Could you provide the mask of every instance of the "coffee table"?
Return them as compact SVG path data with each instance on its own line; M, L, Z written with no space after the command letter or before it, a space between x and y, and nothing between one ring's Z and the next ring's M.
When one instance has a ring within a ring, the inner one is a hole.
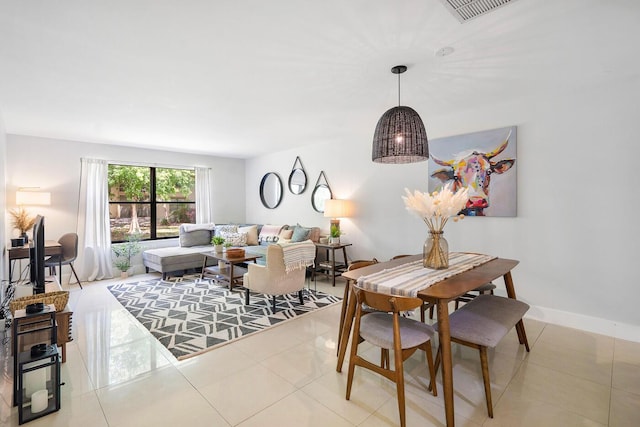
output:
M257 259L262 257L262 255L246 252L244 256L240 257L228 257L226 252L211 252L203 253L204 258L202 268L201 279L206 277L228 285L231 291L234 285L242 286L243 276L248 270L240 265L251 262L255 263ZM208 260L213 260L217 263L214 265L208 265ZM219 264L220 260L224 262L224 266L222 269Z

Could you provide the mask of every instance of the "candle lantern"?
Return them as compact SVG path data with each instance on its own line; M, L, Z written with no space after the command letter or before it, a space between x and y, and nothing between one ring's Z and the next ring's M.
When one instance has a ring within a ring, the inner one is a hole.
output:
M18 403L19 425L56 411L60 410L60 356L56 345L39 344L32 347L30 351L21 352L18 356Z

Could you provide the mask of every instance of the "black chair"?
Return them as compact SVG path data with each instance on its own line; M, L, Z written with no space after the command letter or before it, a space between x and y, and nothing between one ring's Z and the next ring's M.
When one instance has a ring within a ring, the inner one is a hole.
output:
M62 254L58 255L54 255L45 260L45 267L49 267L50 274L56 275L56 265L69 265L81 289L82 289L82 285L74 268L73 263L77 258L78 246L78 235L75 233L66 233L57 241L60 243L62 250Z

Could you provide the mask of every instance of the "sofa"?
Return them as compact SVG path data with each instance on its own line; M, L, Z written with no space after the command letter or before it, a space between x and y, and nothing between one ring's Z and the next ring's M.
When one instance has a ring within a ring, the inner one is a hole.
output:
M320 236L320 229L316 227L310 227L281 225L243 224L238 225L232 224L182 224L179 229L178 246L144 250L142 254L143 264L147 272L152 270L162 273L163 280L172 275L180 275L191 269L201 269L203 262L203 253L213 251L211 240L214 235L221 236L234 247L243 247L245 251L262 255L258 260L258 264L264 264L268 245L280 242L296 242L309 239L318 243Z

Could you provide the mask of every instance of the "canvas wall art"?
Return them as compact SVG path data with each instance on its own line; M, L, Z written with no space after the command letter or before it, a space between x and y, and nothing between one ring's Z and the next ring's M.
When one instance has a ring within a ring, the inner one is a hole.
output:
M429 192L435 191L447 183L452 183L454 189L468 187L470 199L462 213L469 216L515 217L517 213L517 194L516 126L515 126L429 140L429 149L430 157L428 162L429 180Z

